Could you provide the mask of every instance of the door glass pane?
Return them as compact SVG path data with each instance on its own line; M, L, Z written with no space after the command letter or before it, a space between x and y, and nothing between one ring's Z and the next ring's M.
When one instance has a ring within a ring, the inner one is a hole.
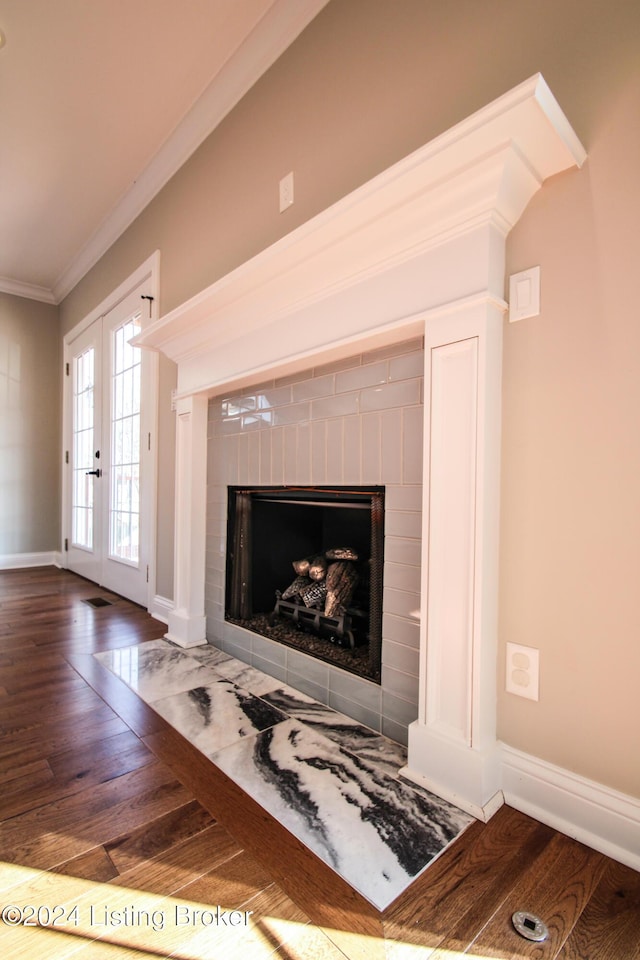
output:
M111 425L112 451L110 497L109 554L111 558L137 565L139 558L139 502L140 410L141 397L140 382L141 352L139 348L131 346L129 341L140 331L139 314L113 332L113 359L111 399L112 420Z
M94 439L94 376L95 354L92 346L74 360L73 433L73 490L72 513L72 542L74 546L93 549L93 477L85 475L87 471L93 469Z

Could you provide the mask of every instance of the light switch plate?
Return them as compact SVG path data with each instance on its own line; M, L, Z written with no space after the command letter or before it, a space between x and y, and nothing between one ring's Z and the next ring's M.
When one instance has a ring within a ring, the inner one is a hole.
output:
M511 275L509 285L509 321L512 322L540 315L540 282L541 270L539 265L524 271Z
M281 179L279 185L279 212L281 213L294 203L294 177L293 172L291 172Z

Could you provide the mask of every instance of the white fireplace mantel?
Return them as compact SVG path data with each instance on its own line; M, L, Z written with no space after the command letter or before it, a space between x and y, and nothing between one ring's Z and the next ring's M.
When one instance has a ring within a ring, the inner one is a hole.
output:
M137 343L162 351L178 364L178 393L213 392L308 366L310 357L331 356L349 342L377 336L380 343L405 335L396 328L409 325L415 313L488 290L500 300L504 294L504 276L499 251L488 251L484 239L474 245L473 237L487 230L504 239L546 177L582 163L586 154L542 76L536 75L397 163L143 330ZM449 260L454 269L443 270Z
M206 398L417 335L425 337L420 697L420 714L410 727L407 775L483 818L496 808L500 795L495 728L501 365L506 237L545 178L581 164L587 155L542 77L536 75L396 164L143 330L136 343L163 352L178 364L176 556L175 607L169 618L168 638L187 647L204 641L204 558L206 498Z

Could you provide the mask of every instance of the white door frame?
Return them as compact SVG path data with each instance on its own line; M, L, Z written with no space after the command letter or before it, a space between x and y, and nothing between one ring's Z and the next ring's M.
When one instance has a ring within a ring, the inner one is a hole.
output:
M158 442L158 401L159 355L151 351L148 382L143 385L142 402L149 413L149 422L151 426L151 469L146 472L140 494L148 506L147 536L148 540L149 572L147 594L147 608L151 608L156 589L157 476ZM159 288L160 252L156 251L63 338L63 361L65 374L69 367L72 344L91 324L105 315L147 279L150 283L153 300L149 301L149 309L143 309L141 320L142 328L159 317ZM71 423L71 407L67 377L64 375L62 429L62 509L61 518L62 540L61 546L62 568L68 568L68 555L65 549L65 540L68 544L71 539L71 471L68 463L72 440Z

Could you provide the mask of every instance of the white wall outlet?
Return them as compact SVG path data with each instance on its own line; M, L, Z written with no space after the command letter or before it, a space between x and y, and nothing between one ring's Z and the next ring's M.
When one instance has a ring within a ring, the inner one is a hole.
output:
M279 210L281 213L294 203L294 177L293 172L291 172L281 179L279 183Z
M523 645L507 642L506 647L506 691L513 694L535 701L539 701L539 650Z
M540 277L541 273L540 266L536 266L524 271L511 275L509 279L509 321L512 322L540 315Z

